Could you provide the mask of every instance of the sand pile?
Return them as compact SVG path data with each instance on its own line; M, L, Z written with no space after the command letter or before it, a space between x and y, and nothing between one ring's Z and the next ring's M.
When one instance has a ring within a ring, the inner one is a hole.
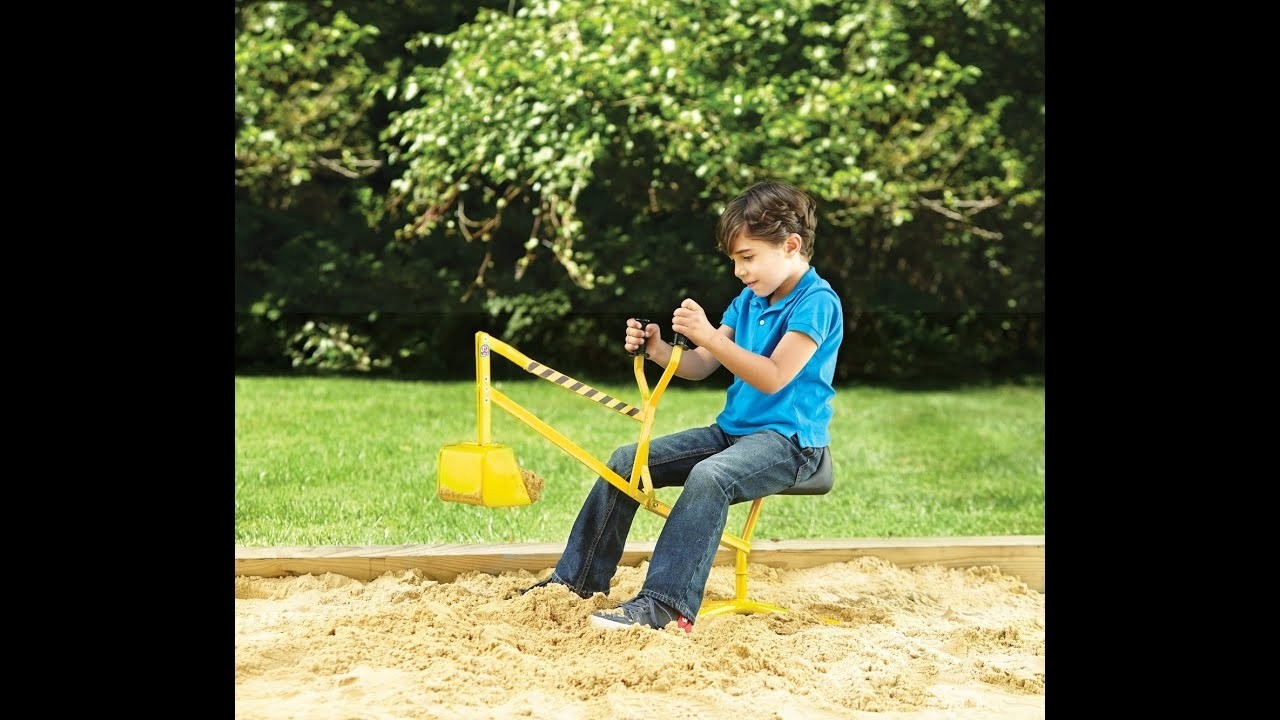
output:
M524 468L520 468L522 482L531 501L534 502L538 501L547 481L532 471Z
M550 573L463 574L451 583L436 583L416 571L387 574L366 583L337 575L235 579L235 717L244 719L325 718L579 718L597 720L680 718L782 719L853 718L939 720L943 718L1024 719L1045 717L1045 596L992 569L900 568L871 557L806 569L781 570L751 565L751 597L791 608L791 613L702 618L690 636L676 629L607 631L591 628L586 617L594 610L616 606L639 590L647 565L620 568L610 595L583 600L560 587L540 588L522 596L518 591ZM732 566L714 567L706 594L708 601L733 597Z

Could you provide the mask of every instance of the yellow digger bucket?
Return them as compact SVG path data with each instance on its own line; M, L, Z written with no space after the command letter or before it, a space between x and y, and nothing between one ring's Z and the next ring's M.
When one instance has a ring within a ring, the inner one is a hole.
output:
M442 446L438 456L438 495L440 500L492 507L529 506L536 498L531 496L511 448L501 444L467 442Z

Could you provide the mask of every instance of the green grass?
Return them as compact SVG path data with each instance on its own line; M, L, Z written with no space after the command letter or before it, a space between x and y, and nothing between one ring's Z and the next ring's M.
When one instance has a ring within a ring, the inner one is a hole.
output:
M521 508L489 508L440 501L436 495L436 456L442 445L476 440L475 384L332 378L236 377L235 382L235 544L239 546L362 545L563 542L595 475L577 460L498 407L493 412L493 441L513 447L520 464L547 480L541 500ZM782 496L766 500L755 537L773 539L1045 534L1045 399L1043 386L1008 386L921 392L855 386L838 389L832 426L835 487L822 497ZM640 424L553 384L531 378L504 380L495 366L495 386L603 462L616 446L637 440ZM655 435L713 422L723 403L723 389L676 379L662 399L655 424ZM656 540L663 519L642 510L633 525L631 540ZM636 384L595 383L581 373L578 378L624 401L640 404ZM749 502L732 507L727 530L740 533ZM680 489L659 490L663 502L674 503Z

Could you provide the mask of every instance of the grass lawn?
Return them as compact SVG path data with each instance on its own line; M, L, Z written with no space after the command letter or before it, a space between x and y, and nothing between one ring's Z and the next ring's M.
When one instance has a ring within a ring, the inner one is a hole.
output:
M513 447L520 464L547 480L541 500L523 508L488 508L440 501L436 495L436 457L441 445L476 440L475 383L410 382L380 379L237 377L235 381L235 546L260 546L563 542L595 475L577 460L498 407L493 412L493 441ZM781 496L765 500L756 539L959 536L1045 534L1045 397L1043 385L1009 385L940 391L907 391L860 386L838 387L832 428L835 487L825 497ZM603 462L616 446L637 440L640 424L569 391L510 368L520 376L509 379L495 368L493 385ZM723 388L676 379L664 395L655 421L655 435L713 422L723 404ZM641 510L629 539L656 540L663 519ZM579 377L601 391L638 406L641 398L635 384L598 383ZM727 531L739 533L749 502L731 507ZM678 487L658 491L664 502L675 503Z

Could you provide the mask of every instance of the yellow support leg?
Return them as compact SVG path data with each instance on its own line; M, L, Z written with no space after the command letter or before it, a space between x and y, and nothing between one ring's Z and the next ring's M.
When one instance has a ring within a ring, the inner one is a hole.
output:
M705 602L698 614L699 618L735 613L742 614L765 613L771 612L786 613L787 609L775 604L753 601L748 598L748 558L750 551L750 542L763 502L763 498L758 498L753 503L749 512L742 536L743 546L736 549L735 560L735 597L731 600Z

